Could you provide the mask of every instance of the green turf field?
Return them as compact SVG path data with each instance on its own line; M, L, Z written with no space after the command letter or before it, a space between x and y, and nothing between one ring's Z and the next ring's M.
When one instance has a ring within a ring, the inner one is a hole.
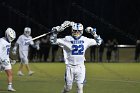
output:
M86 79L87 81L84 88L84 93L140 93L140 63L86 63ZM14 67L13 65L14 75L14 87L17 91L14 93L60 93L61 89L63 88L64 82L64 73L65 67L64 63L30 63L31 68L35 71L35 74L32 76L28 76L26 71L24 71L25 76L18 76L16 75L19 64L17 63ZM1 72L0 75L0 93L7 93L9 92L5 91L7 87L6 81L6 77L4 72ZM70 93L76 93L76 86L75 83L72 90Z

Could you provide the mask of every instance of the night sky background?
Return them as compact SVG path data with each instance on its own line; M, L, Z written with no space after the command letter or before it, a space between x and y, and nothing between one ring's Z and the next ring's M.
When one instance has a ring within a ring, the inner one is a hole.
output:
M65 21L66 20L83 23L84 27L90 26L98 28L97 29L97 33L101 35L105 42L109 39L111 39L115 38L118 40L119 44L135 44L136 40L140 38L140 4L138 0L86 0L0 0L0 37L4 36L4 33L7 27L11 27L16 31L17 35L18 36L23 33L23 30L25 26L30 26L32 29L32 36L34 37L43 34L47 32L53 27L59 25ZM60 33L62 37L66 35L70 34L69 30L62 33L63 34ZM93 37L85 32L84 35L88 37Z

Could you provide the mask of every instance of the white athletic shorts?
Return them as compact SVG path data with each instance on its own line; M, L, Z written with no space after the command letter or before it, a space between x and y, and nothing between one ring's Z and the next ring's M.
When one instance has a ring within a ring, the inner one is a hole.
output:
M81 64L83 65L66 65L65 79L66 86L67 85L72 85L74 81L75 82L78 84L83 84L85 81L85 65Z
M19 51L19 55L20 57L21 63L26 64L28 64L28 51Z

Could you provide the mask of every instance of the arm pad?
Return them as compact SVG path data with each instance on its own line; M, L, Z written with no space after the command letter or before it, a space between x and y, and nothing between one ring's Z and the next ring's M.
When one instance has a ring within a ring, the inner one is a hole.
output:
M102 41L103 41L101 37L98 35L94 37L96 42L97 42L97 45L101 45Z
M52 33L50 37L50 40L51 44L56 45L57 44L56 40L57 42L57 34L56 33Z

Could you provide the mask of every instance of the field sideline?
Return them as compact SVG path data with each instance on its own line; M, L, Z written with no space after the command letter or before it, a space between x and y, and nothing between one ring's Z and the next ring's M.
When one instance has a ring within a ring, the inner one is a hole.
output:
M86 79L87 81L84 88L84 93L140 93L140 63L86 63ZM14 93L60 93L61 89L62 90L64 83L64 76L65 64L63 63L30 63L30 66L35 73L33 76L28 76L26 71L25 69L24 72L25 75L21 77L21 76L16 76L19 64L18 62L17 64L13 66L14 76L14 86L17 91ZM6 91L7 86L6 77L4 72L0 72L0 93L10 93ZM74 86L71 92L69 93L76 93L76 87L74 83Z

